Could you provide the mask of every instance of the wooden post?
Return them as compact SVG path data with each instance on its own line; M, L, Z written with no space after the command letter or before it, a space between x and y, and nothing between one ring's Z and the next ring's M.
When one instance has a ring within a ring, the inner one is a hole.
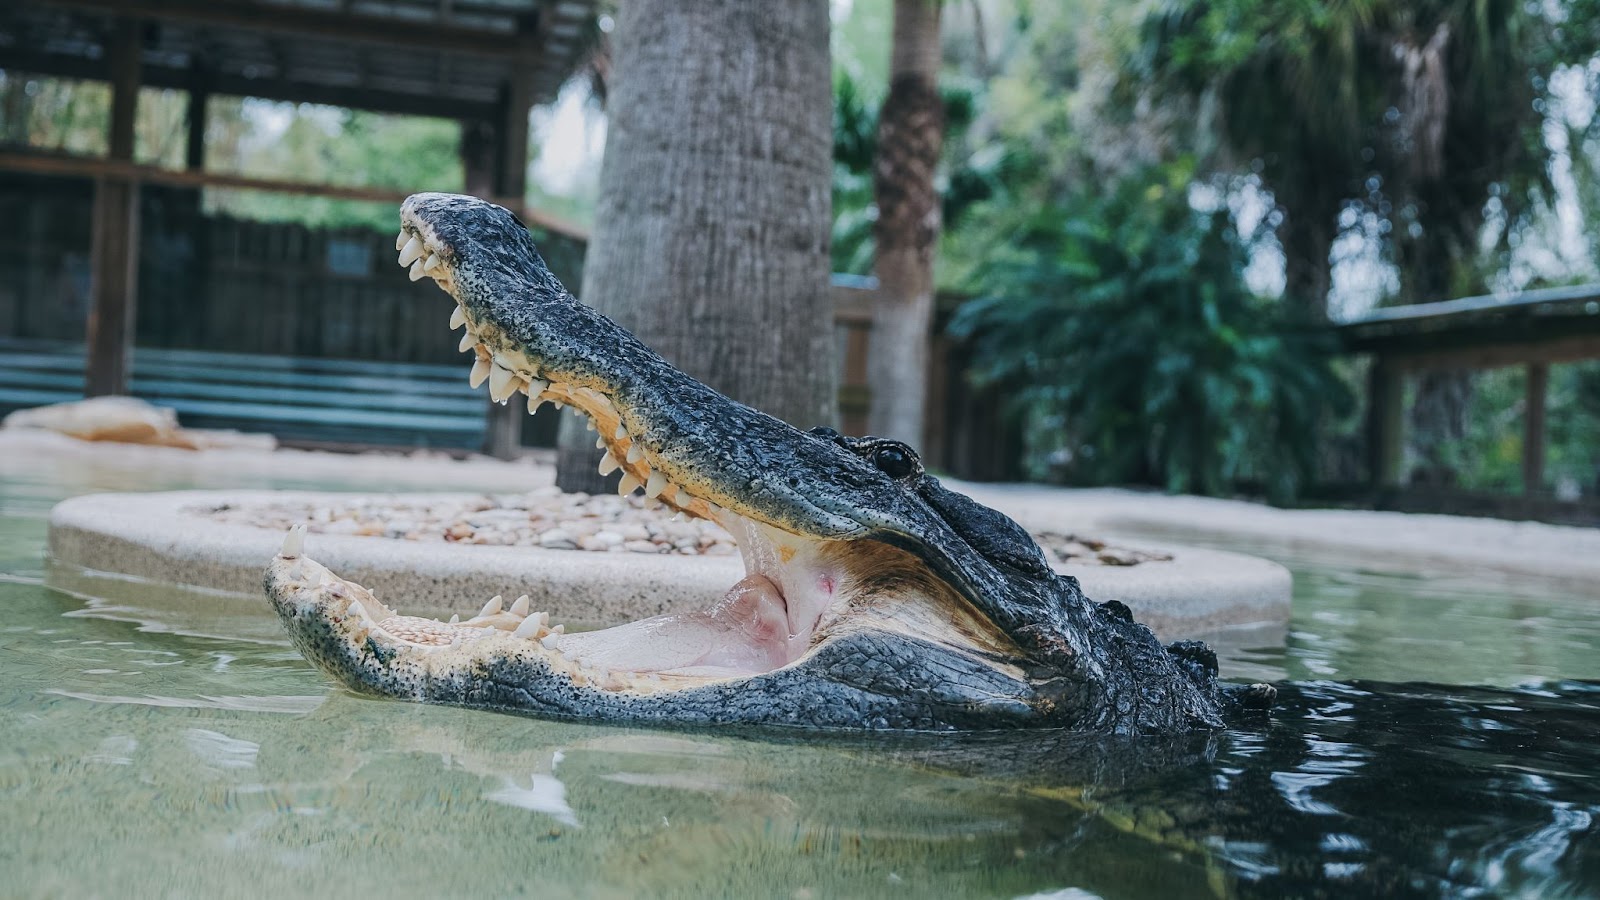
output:
M200 171L204 170L205 146L205 136L209 95L209 89L202 73L195 72L188 93L185 168L192 171Z
M1526 388L1522 468L1524 496L1534 496L1543 490L1546 449L1546 400L1549 368L1547 363L1529 363L1526 368Z
M460 126L461 130L459 150L463 166L465 193L482 198L493 198L496 193L496 161L498 154L498 141L495 124L483 121L463 121Z
M1369 377L1369 406L1367 427L1369 448L1369 469L1373 486L1379 490L1400 485L1404 443L1403 389L1405 376L1391 362L1380 355L1374 359Z
M106 176L96 181L91 253L91 308L86 325L86 396L126 393L132 339L135 329L139 244L138 226L139 202L137 183L126 177ZM116 22L106 50L113 90L109 136L109 157L113 160L132 162L135 118L141 71L139 22L123 19Z
M525 196L528 141L528 118L532 105L535 70L530 64L516 66L504 96L502 120L498 126L499 150L497 154L498 170L495 187L497 194L514 203L514 212L521 216ZM503 459L514 458L521 445L521 430L526 407L521 403L496 404L491 401L487 418L484 453Z

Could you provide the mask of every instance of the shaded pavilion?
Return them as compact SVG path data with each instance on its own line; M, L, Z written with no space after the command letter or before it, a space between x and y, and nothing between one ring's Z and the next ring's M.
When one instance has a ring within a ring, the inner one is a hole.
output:
M33 0L0 2L0 70L107 82L112 89L106 156L92 157L14 150L0 151L0 173L77 176L94 180L85 394L126 393L138 287L140 185L238 188L340 199L398 202L407 192L351 185L317 184L206 171L204 138L207 100L216 94L331 105L376 112L459 120L466 191L516 209L529 224L581 240L582 229L525 207L529 110L554 95L594 38L594 0ZM171 170L134 161L134 117L141 86L188 92L185 168ZM515 418L491 416L490 449L509 450Z

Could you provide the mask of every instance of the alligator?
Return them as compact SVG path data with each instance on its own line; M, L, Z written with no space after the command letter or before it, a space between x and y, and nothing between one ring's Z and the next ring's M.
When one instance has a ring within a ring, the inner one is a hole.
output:
M465 328L460 350L475 354L469 381L500 403L525 394L530 412L547 402L580 410L597 432L601 475L621 471L619 489L723 526L738 542L747 575L705 608L572 634L521 598L508 606L497 596L466 622L402 615L355 582L342 579L306 555L304 525L294 527L265 574L265 590L298 650L334 679L358 693L540 716L684 726L739 725L854 730L959 731L1032 727L1129 734L1217 729L1230 709L1264 709L1273 693L1265 684L1227 690L1218 682L1216 655L1200 642L1162 643L1119 602L1091 603L1073 578L1056 573L1029 534L1007 517L941 485L906 442L885 438L844 436L825 426L804 431L728 398L673 367L625 329L573 297L544 265L525 226L508 210L474 198L425 192L403 202L396 248L413 281L431 277L455 302L451 328Z

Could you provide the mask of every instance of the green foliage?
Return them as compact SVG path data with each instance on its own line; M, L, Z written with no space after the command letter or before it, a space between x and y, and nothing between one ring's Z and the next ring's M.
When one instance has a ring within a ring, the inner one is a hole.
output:
M833 129L833 221L831 250L833 272L861 275L870 274L873 264L872 230L876 215L872 178L872 163L876 153L877 113L858 88L854 77L841 72L835 78Z
M216 167L268 177L394 188L398 190L460 190L464 179L458 150L459 125L443 120L392 116L327 107L299 107L255 101L236 101L238 110L219 104L212 121L237 122L242 126L232 141L218 141L213 153ZM393 203L367 203L254 192L210 191L207 198L212 208L238 217L262 221L297 221L312 227L366 226L388 231L394 224ZM280 131L270 131L271 112L288 119Z
M1482 371L1476 378L1465 437L1442 448L1445 459L1459 478L1460 486L1471 490L1514 492L1522 490L1523 429L1526 413L1526 370L1521 366ZM1547 384L1546 483L1540 488L1566 494L1574 491L1592 495L1600 486L1600 361L1551 365Z
M1524 0L1170 0L1154 5L1142 23L1140 48L1125 60L1120 97L1125 103L1142 96L1188 109L1205 102L1217 113L1188 120L1218 148L1217 166L1253 166L1289 217L1284 242L1295 266L1324 267L1336 217L1347 204L1358 204L1384 221L1377 238L1400 274L1400 293L1412 303L1483 291L1479 241L1487 228L1502 252L1521 221L1550 193L1551 152L1541 137L1552 72L1564 65L1585 65L1600 49L1594 0L1529 3Z
M1328 334L1286 322L1275 303L1252 294L1243 283L1244 250L1226 211L1196 212L1187 195L1192 168L1182 165L1135 174L1102 196L1085 193L1023 212L978 275L986 293L958 309L950 331L968 342L977 380L1003 388L1027 423L1034 473L1081 482L1133 482L1159 485L1169 490L1221 493L1244 481L1262 483L1274 498L1290 499L1310 473L1315 452L1316 421L1326 408L1343 409L1349 399L1330 369Z

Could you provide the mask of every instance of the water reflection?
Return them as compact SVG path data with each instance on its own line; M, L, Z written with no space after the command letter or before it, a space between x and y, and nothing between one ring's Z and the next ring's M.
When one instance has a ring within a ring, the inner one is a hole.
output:
M1228 667L1309 678L1320 668L1339 678L1286 685L1272 719L1175 739L1094 740L1051 733L852 739L766 733L682 733L539 721L362 699L334 689L285 645L264 602L78 573L48 573L72 595L44 587L42 516L63 485L30 487L23 501L0 481L0 521L0 852L7 889L38 895L113 895L139 884L151 892L237 896L317 894L806 897L859 896L1129 897L1371 895L1583 896L1600 892L1600 685L1576 680L1523 682L1540 674L1595 675L1594 609L1563 592L1363 573L1303 569L1292 638L1230 655ZM1439 672L1508 689L1441 687L1404 680Z

